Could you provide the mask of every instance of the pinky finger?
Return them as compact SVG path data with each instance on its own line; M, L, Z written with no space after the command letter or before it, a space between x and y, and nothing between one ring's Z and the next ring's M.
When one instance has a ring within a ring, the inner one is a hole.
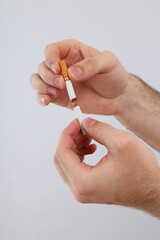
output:
M39 93L37 93L37 100L39 104L43 106L47 106L51 101L51 96Z
M88 146L83 148L82 149L78 151L78 155L81 156L92 154L96 151L97 147L96 144L92 144Z

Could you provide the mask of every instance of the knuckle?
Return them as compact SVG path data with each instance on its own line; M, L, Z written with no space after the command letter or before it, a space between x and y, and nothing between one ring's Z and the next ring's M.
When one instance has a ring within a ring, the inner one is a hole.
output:
M95 122L94 125L94 131L95 135L100 136L104 136L104 129L99 122Z
M96 121L98 122L95 122L93 126L94 128L94 133L100 140L101 138L102 143L105 143L106 141L106 135L108 131L108 129L112 126L108 126L107 124L100 122Z
M81 197L75 194L74 193L74 197L77 202L82 203L87 203L87 201Z
M86 191L85 190L85 186L82 184L77 184L74 186L75 190L75 191L78 196L84 196Z
M111 52L107 50L106 50L101 53L107 58L109 58L111 63L116 64L118 63L118 59L117 59L116 55Z
M75 46L76 44L80 44L82 43L78 40L73 38L67 38L69 39L65 39L60 42L63 43L68 43L72 45L70 46Z
M132 134L128 133L124 132L126 133L120 133L120 134L117 138L116 146L119 151L129 151L134 144L134 136Z
M90 197L93 192L93 190L92 183L91 185L89 179L83 177L83 182L78 182L73 184L73 187L76 194L79 198L83 198L87 197L86 198Z
M46 55L50 49L53 44L54 43L49 43L51 44L46 45L44 49L44 55Z
M31 74L29 78L30 85L33 85L33 82L37 74L33 73L35 74Z
M49 71L48 70L44 62L42 63L38 66L38 72L40 76L47 84L52 85L53 85L54 75Z
M95 68L96 66L96 62L94 58L88 58L87 63L87 65L91 68Z
M47 81L45 82L50 83L51 81L50 82L51 78L50 74L46 71L44 70L42 74L41 72L41 75L44 81Z
M116 58L116 56L111 52L107 50L106 50L102 52L102 54L108 57Z
M38 65L38 73L42 73L40 72L44 70L44 64L46 63L42 62Z
M71 39L66 39L63 41L68 42L74 43L79 42L79 41L73 38L69 38Z

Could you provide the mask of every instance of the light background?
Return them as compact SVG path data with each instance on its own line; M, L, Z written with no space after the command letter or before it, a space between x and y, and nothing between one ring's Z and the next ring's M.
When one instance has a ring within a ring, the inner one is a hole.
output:
M92 240L102 239L118 240L152 239L156 240L160 239L160 221L139 210L116 206L96 205L84 205L75 201L67 187L62 181L54 167L52 160L59 136L62 130L74 117L73 113L69 110L52 105L44 107L38 105L35 98L35 92L29 85L29 75L37 70L37 66L44 59L43 52L45 45L52 42L70 38L78 39L100 50L109 50L115 53L127 70L138 75L154 88L160 90L160 79L159 75L160 63L160 0L123 0L119 1L111 0L82 0L78 1L70 0L53 1L31 0L26 1L20 0L0 0L0 7L0 90L0 174L0 240L7 240L79 240L83 239ZM111 124L118 128L125 129L118 121L111 117L97 116L91 116ZM94 162L102 157L105 150L101 146L90 160ZM158 159L159 153L154 151Z

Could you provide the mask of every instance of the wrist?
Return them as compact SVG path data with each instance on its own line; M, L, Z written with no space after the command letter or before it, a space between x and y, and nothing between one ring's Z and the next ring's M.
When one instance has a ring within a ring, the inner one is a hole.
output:
M139 80L133 75L129 73L128 76L128 82L125 89L124 88L123 94L120 95L117 99L117 111L115 116L123 121L123 118L127 117L129 113L133 112L131 111L138 108L138 104L140 104L140 100L139 102L137 98L138 96L137 91L137 87L139 84ZM127 116L126 114L127 112Z
M123 94L119 98L117 102L117 113L115 117L130 130L143 139L152 146L160 152L160 137L159 139L160 133L159 125L160 113L160 93L153 89L142 80L135 76L129 73L129 78L128 83ZM154 128L150 127L154 124Z
M138 114L153 114L158 111L159 113L160 101L160 93L153 89L148 85L141 79L135 76L136 75L129 74L128 77L128 83L123 93L124 94L121 94L117 100L118 104L117 105L117 112L115 117L122 119L126 119L129 115Z
M143 204L142 206L142 210L149 212L149 213L154 215L158 217L159 219L160 217L160 171L158 168L158 174L156 178L155 176L155 182L150 186L149 187L150 191L147 190L147 194L145 195L145 199ZM158 167L159 169L159 166Z
M143 179L142 178L140 185L139 183L139 187L137 184L136 200L137 199L133 204L132 207L134 207L145 211L160 218L160 169L158 165L157 164L157 168L149 174Z

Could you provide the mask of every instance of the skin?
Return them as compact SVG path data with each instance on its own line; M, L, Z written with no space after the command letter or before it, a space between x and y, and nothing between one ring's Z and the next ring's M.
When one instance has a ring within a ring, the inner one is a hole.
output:
M65 86L64 80L61 74L58 62L64 58L68 67L68 73L74 87L78 99L77 104L80 105L82 112L90 114L113 115L123 123L128 128L160 152L160 94L155 90L150 87L137 77L127 72L114 54L108 51L101 52L76 40L65 40L60 42L52 43L45 48L45 61L38 66L38 73L31 75L30 80L31 85L37 92L37 100L41 105L46 106L50 103L54 103L58 105L72 109ZM108 203L136 207L147 211L159 217L160 209L159 203L160 196L159 191L159 167L153 153L139 140L129 133L118 130L108 125L97 123L102 127L99 127L100 133L96 130L96 135L92 127L93 132L85 128L87 136L83 137L75 120L69 127L72 134L66 132L69 130L64 130L59 142L54 159L55 164L63 179L67 183L76 199L81 202ZM83 161L85 155L94 153L96 146L90 143L92 138L107 147L108 153L95 167L87 166ZM78 171L81 172L82 165L85 169L82 174L77 175L76 168L73 163L79 160L79 166ZM67 150L62 142L70 142L67 148L70 153L66 159ZM71 163L69 167L62 165L67 160ZM90 177L93 181L93 186L90 185ZM82 176L89 176L87 179Z
M79 124L77 120L72 121L68 127L63 130L54 157L54 163L61 176L72 192L75 199L82 203L113 204L140 208L160 218L160 170L155 156L151 150L147 146L134 136L131 133L119 130L107 124L96 121L93 119L88 118L83 121L83 127L87 134L87 137L82 135ZM106 147L108 153L98 162L96 166L90 166L83 162L84 156L88 154L92 154L96 148L95 144L89 145L88 143L84 143L84 139L88 138L93 139Z

